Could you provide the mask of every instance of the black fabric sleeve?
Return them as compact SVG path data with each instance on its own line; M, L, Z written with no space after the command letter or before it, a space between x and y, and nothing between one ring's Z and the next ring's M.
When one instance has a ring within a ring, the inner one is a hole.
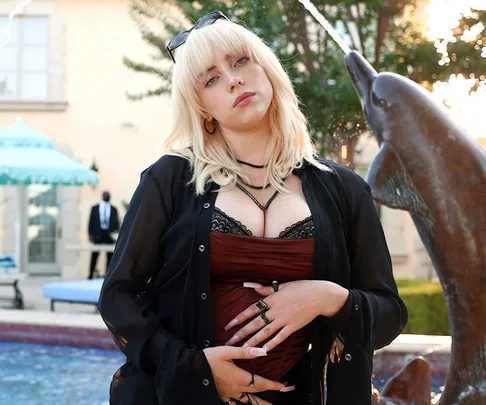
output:
M88 228L88 233L89 237L95 236L94 235L95 231L95 227L94 208L92 207L91 209L89 221Z
M406 308L399 296L393 274L391 260L385 237L371 194L369 186L363 182L365 189L356 200L352 223L348 225L347 246L351 271L351 285L349 296L345 304L337 314L330 318L326 318L326 322L333 331L340 334L346 343L347 338L359 339L360 343L369 350L378 349L391 343L401 332L406 324L408 316Z
M203 351L187 344L168 330L166 316L158 308L156 313L145 304L144 294L151 280L163 266L160 240L168 226L173 209L171 196L180 183L180 178L173 174L172 165L163 163L166 167L162 167L163 179L156 178L149 169L143 173L139 184L132 198L121 228L112 260L102 288L99 303L99 311L120 349L137 368L149 376L153 376L159 402L168 405L191 403L198 397L219 400L215 388L210 393L207 382L212 380L211 371Z
M115 232L119 231L120 227L119 217L118 215L118 211L115 207L114 210L114 232Z

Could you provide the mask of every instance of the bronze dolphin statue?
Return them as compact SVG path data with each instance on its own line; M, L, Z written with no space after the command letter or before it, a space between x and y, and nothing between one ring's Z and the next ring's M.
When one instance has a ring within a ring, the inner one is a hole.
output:
M387 206L408 211L432 260L443 288L447 302L450 328L452 338L451 359L444 391L440 401L441 405L486 405L486 153L450 116L446 108L432 98L430 93L414 82L399 75L391 73L379 73L358 53L353 51L346 56L346 63L361 101L365 116L374 135L381 148L369 167L368 179L374 199Z
M411 361L405 366L392 378L385 385L381 393L375 392L372 401L372 405L382 404L389 405L430 405L431 393L431 383L430 368L426 360L420 356Z

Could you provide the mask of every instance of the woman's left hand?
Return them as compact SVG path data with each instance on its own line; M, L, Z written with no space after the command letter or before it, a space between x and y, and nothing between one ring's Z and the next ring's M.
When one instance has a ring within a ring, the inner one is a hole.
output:
M272 287L265 287L255 283L244 283L253 287L255 291L264 297L264 301L268 308L264 313L270 322L268 326L261 316L262 311L255 303L239 314L224 329L229 330L253 318L253 320L236 332L226 345L233 345L254 334L256 334L242 346L255 346L277 334L263 346L267 351L271 350L296 331L303 328L319 315L330 317L334 315L342 308L348 297L348 290L332 282L316 280L301 280L281 284L275 293Z

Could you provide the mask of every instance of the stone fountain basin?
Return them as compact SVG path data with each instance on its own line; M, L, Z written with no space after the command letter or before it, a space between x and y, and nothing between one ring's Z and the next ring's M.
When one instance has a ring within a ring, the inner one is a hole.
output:
M18 341L32 343L54 344L85 347L87 345L97 348L118 350L99 314L83 314L21 310L0 310L0 341ZM412 359L418 356L425 357L429 363L432 376L439 376L444 377L447 373L450 360L451 336L440 336L401 334L390 345L375 352L374 359L374 373L378 375L392 375L396 373Z
M377 375L391 375L396 373L412 359L419 356L424 357L429 362L432 377L445 377L450 363L451 343L451 336L445 336L417 335L407 334L403 334L399 336L388 346L379 350L375 351L373 372Z

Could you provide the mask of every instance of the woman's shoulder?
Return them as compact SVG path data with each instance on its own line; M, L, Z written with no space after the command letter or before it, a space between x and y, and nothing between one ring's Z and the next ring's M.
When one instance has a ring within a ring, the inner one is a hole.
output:
M371 191L369 185L362 177L352 170L331 160L322 158L317 158L318 162L325 168L321 170L314 168L318 173L320 180L315 187L323 187L322 191L326 190L326 193L330 193L336 204L342 213L343 218L349 218L355 215L358 211L364 197L371 196Z
M189 157L182 151L168 153L162 156L156 161L142 171L141 176L148 174L156 180L159 184L174 181L179 181L189 173L191 169L191 165Z
M338 185L342 186L348 193L356 195L362 195L366 191L370 190L368 183L357 173L351 169L326 158L318 157L317 161L329 170L321 170L321 178L330 176L332 180L337 181Z

